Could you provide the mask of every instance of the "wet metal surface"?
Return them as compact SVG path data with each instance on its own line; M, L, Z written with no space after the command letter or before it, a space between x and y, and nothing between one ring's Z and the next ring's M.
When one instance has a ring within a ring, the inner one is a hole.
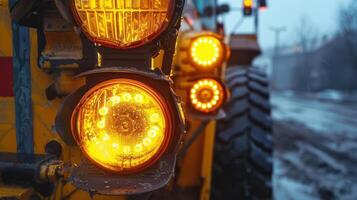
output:
M19 26L16 22L12 24L13 40L13 61L14 83L15 101L16 123L16 133L17 151L23 153L34 153L33 136L33 118L32 101L31 97L32 93L31 77L30 52L30 35L28 27ZM12 0L9 2L11 7L14 6L17 0Z
M165 155L162 159L149 170L142 173L130 175L119 175L105 172L97 167L92 165L88 163L80 165L73 170L70 182L77 187L83 190L87 191L91 194L120 195L138 194L152 191L160 188L166 185L173 175L174 173L175 158L171 155Z

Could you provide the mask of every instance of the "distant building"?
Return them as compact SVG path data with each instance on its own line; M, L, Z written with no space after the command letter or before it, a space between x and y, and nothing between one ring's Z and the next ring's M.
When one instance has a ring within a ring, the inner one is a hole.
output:
M345 37L338 36L328 41L324 40L314 49L309 52L303 53L299 47L297 46L282 48L278 57L273 55L272 51L269 51L257 60L257 62L266 66L270 75L272 88L276 90L289 90L312 91L319 91L327 89L346 90L357 90L357 55L347 47L349 47Z

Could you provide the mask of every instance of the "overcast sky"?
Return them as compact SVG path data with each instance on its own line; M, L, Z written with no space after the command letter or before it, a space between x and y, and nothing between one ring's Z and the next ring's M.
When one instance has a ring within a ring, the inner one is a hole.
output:
M274 34L270 29L273 27L277 27L284 26L288 30L282 34L281 39L282 43L286 43L295 39L296 35L295 32L303 16L310 20L310 23L315 27L320 35L330 35L337 31L337 14L340 7L347 4L352 0L267 0L269 8L265 11L261 12L260 17L260 38L259 36L261 46L265 49L273 47L275 43L275 38ZM225 21L227 25L225 28L232 29L241 16L241 12L233 12L225 16ZM253 20L246 19L242 25L238 30L238 32L246 32L252 29ZM229 3L233 7L241 7L242 5L241 0L218 0L222 3Z

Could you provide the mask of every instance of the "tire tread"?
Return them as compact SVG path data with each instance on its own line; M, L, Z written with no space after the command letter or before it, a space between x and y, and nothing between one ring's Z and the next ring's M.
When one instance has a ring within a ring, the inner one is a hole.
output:
M268 78L262 70L253 67L246 69L239 67L230 67L227 71L226 82L231 91L231 99L224 109L228 117L217 122L217 133L214 154L212 189L211 195L212 199L272 199L272 185L271 180L273 168L272 159L273 140L272 131L271 108L269 102L269 97Z

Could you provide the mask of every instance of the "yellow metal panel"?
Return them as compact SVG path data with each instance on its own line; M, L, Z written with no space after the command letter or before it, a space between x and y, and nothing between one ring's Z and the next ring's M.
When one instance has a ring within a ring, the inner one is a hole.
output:
M37 34L35 29L30 29L31 47L31 65L32 87L33 112L34 144L35 153L44 153L44 148L47 143L52 140L55 140L60 142L63 148L62 159L66 162L79 163L83 159L81 154L77 147L72 147L65 145L55 131L54 126L55 117L62 100L48 101L45 95L46 88L54 81L54 77L42 71L39 67L37 62L38 58L37 51ZM14 103L14 98L0 98L0 152L16 152L15 108ZM12 56L12 34L10 14L9 12L7 0L0 0L0 56ZM51 199L59 199L70 194L69 199L91 199L88 193L83 191L77 190L70 184L63 186L61 182L57 182L56 192ZM4 185L0 185L0 193L7 195L15 193L19 196L23 195L29 189L25 188L20 188ZM125 199L125 197L119 197L96 195L95 194L94 199L102 200L111 199Z
M182 162L179 163L180 167L180 173L177 182L179 186L184 188L189 187L196 187L201 186L202 181L201 180L201 166L203 155L204 138L204 134L200 135L188 150L182 161ZM197 120L190 120L190 130L187 134L185 141L188 141L192 135L192 132L197 129L198 125L199 126L201 121Z
M200 188L200 200L206 200L210 199L212 172L213 154L215 139L215 135L216 121L213 121L209 123L200 137L199 136L189 149L181 162L179 162L179 175L177 179L177 184L183 188ZM190 44L189 40L185 39L181 36L179 39L179 45L177 49L177 54L175 57L175 65L179 65L180 67L175 73L175 91L186 103L189 97L187 92L192 85L192 83L187 80L196 75L217 75L217 77L223 77L225 66L223 66L213 73L198 72L188 61L187 49ZM196 119L192 119L192 116L188 116L189 125L190 129L185 138L185 142L189 140L193 133L200 125L201 121ZM190 33L185 33L189 36L190 36Z
M38 67L37 58L38 58L37 51L37 34L35 29L30 29L31 47L31 75L32 91L33 113L33 119L34 147L35 153L44 153L44 148L47 142L55 139L59 141L61 140L56 133L53 127L57 110L60 104L60 100L52 101L48 101L45 95L45 91L48 86L54 81L53 77L44 72Z
M0 199L21 199L19 200L26 199L30 199L31 196L36 194L36 192L32 190L34 189L24 187L16 186L7 186L0 184Z
M163 60L164 55L164 51L162 50L160 50L159 54L154 58L152 60L152 67L153 69L157 68L161 68Z
M5 97L0 97L0 151L11 152L16 152L16 138L15 119L14 98Z
M14 98L10 97L0 97L0 151L11 152L16 152L16 136L15 121L15 117ZM8 0L0 0L0 56L8 57L12 57L12 35L11 22L10 15L8 7Z
M12 56L12 37L11 20L8 5L8 1L6 0L0 0L0 56Z
M214 150L215 136L216 122L214 121L210 122L206 128L205 133L204 140L203 153L204 151L202 162L201 177L203 178L203 182L201 192L201 200L209 200L210 198L211 183L213 156Z
M193 187L200 187L201 189L200 200L210 200L211 179L213 156L214 145L215 139L215 132L216 122L212 120L207 126L202 134L192 145L187 152L184 158L180 164L180 172L177 183L180 187L184 188ZM201 121L190 119L190 131L187 136L186 141L190 138L193 131L200 125Z
M59 99L52 101L47 100L45 93L46 88L54 81L53 76L49 75L41 70L38 66L37 59L37 37L36 30L30 30L31 42L31 64L32 86L33 114L35 153L44 153L44 147L49 141L54 140L60 142L63 148L62 158L65 162L80 163L82 159L82 155L77 147L71 147L62 142L54 128L54 123L57 112L62 100ZM53 199L60 199L67 196L70 199L91 199L88 193L77 189L70 184L63 186L59 181L56 188L56 192L53 197ZM96 195L94 199L102 200L111 199L124 199L126 198L121 198L109 196Z
M82 154L76 146L72 147L65 144L59 137L54 128L54 122L58 109L61 104L63 99L59 99L52 101L47 100L45 93L46 88L54 81L54 77L44 72L38 66L37 59L38 57L37 52L37 35L35 29L30 29L31 45L31 65L32 87L33 114L34 136L34 145L35 153L44 153L45 146L49 141L54 140L59 141L63 148L62 156L61 158L64 162L79 163L83 160ZM74 200L79 199L91 199L88 193L77 189L69 183L64 185L59 181L56 185L56 191L52 197L52 199L57 200L67 197ZM95 195L94 199L102 200L119 199L125 199L125 197L117 197L111 196ZM12 134L16 137L16 133ZM15 144L15 150L16 148L16 142Z
M54 140L60 142L63 148L62 159L66 162L80 163L81 159L79 149L76 147L71 147L66 145L61 139L56 132L54 127L55 117L63 99L58 99L51 101L47 100L45 93L46 88L54 81L54 77L46 73L39 68L37 61L38 56L37 53L37 34L35 29L30 29L31 45L31 65L32 87L33 115L34 141L34 145L35 153L44 153L45 146L49 141Z

